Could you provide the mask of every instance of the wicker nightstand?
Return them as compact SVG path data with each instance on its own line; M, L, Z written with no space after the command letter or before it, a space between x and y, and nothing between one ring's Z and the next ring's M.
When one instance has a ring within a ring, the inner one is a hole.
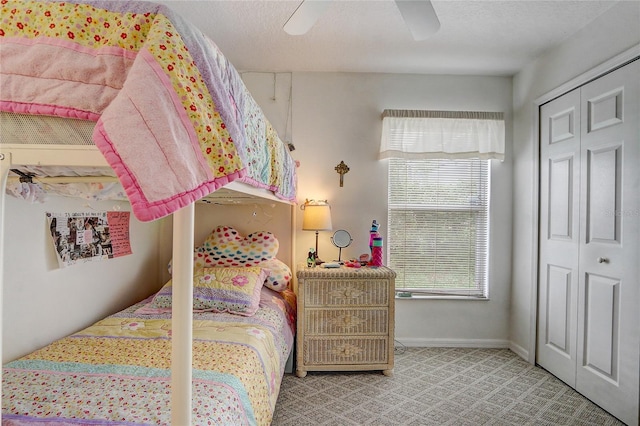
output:
M382 370L385 375L391 375L394 363L394 300L395 272L385 267L371 268L327 268L317 267L309 268L305 266L297 270L298 286L298 304L296 373L298 377L305 377L308 371L337 371Z

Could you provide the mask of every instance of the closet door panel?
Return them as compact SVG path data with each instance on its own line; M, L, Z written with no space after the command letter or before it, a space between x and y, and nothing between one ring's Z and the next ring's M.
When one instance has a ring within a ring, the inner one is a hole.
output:
M618 213L621 205L622 146L616 143L585 150L586 156L586 201L586 232L585 236L587 244L596 243L606 243L620 246L621 217Z
M583 356L585 369L589 369L592 373L600 375L614 383L618 382L619 308L620 301L619 299L620 281L615 278L588 274L586 278L585 293L584 328L585 332Z
M579 219L579 182L580 126L579 89L541 106L541 135L540 228L539 303L537 349L536 357L539 364L570 385L575 385L578 275Z
M581 170L581 200L580 207L581 241L579 251L580 277L578 299L578 312L576 389L627 424L637 424L639 419L640 377L640 167L640 61L636 61L606 75L582 87Z
M573 332L572 334L569 326L574 323L571 318L570 314L573 310L571 305L572 303L572 270L553 265L549 265L546 282L547 286L546 290L547 298L545 302L547 309L546 327L544 331L545 339L545 345L556 350L568 359L572 357L571 351L573 347L572 340Z
M587 105L587 115L588 119L587 124L587 132L592 132L623 123L623 90L619 88L614 89L589 99Z
M573 219L574 207L572 203L573 199L573 184L574 156L571 154L549 159L549 210L548 219L549 239L558 240L573 240Z

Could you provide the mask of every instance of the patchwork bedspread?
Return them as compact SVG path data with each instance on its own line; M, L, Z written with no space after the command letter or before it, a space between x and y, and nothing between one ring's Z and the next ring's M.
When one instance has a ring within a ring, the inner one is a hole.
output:
M251 96L236 71L210 39L165 6L139 1L67 1L1 0L0 9L0 110L19 113L50 115L96 121L93 140L121 181L137 218L146 221L163 217L237 179L273 191L280 198L293 202L295 195L295 165L286 147Z
M135 312L146 304L146 300L105 319L81 331L4 366L3 374L2 425L53 424L57 425L100 424L170 424L170 391L171 325L170 314L140 315ZM259 311L252 318L230 314L194 313L193 376L193 424L245 425L249 424L268 425L271 421L286 361L292 346L295 320L295 296L288 290L280 294L263 287Z

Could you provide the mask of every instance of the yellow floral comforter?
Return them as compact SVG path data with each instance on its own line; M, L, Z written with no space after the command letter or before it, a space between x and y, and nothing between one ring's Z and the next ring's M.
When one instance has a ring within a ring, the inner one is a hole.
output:
M139 315L135 313L147 300L100 321L86 329L3 366L2 425L49 424L61 425L82 424L170 424L170 390L171 324L170 314ZM263 287L259 311L251 317L214 313L194 313L193 350L193 409L192 424L243 425L268 425L271 421L286 361L292 347L295 318L295 295L288 290L278 293Z

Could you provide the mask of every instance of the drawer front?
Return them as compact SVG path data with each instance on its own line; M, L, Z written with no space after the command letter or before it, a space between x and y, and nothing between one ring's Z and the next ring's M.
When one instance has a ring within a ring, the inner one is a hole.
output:
M338 334L347 335L380 334L384 335L388 334L388 309L384 308L340 309L318 309L308 308L304 310L305 322L305 334L323 335Z
M323 278L321 279L307 279L304 283L304 302L306 307L323 306L387 306L389 302L390 283L388 279L375 280L367 279L337 279Z
M323 338L305 337L304 352L304 365L332 365L355 364L384 364L388 363L388 339L384 337L373 337L351 338L346 337L338 338Z

